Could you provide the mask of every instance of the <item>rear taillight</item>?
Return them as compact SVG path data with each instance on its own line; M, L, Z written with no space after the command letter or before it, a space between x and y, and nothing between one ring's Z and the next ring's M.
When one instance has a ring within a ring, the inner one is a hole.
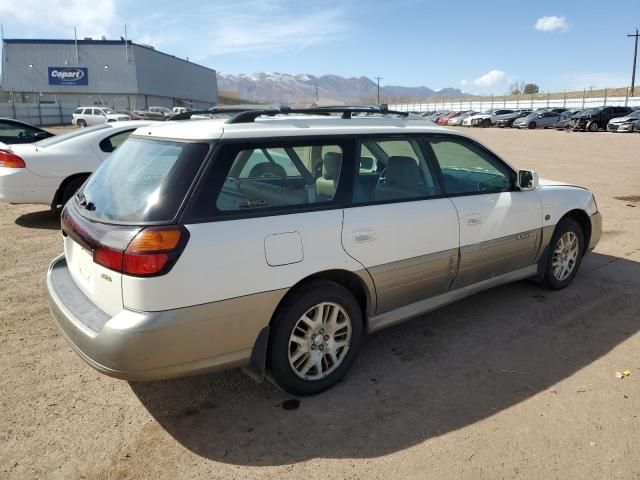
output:
M26 168L26 165L23 159L12 152L4 150L0 150L0 167L11 168Z
M166 273L173 265L182 251L188 239L188 231L183 227L160 228L152 227L140 231L131 241L123 253L103 246L98 246L94 251L94 261L105 267L128 275L139 276L151 276Z

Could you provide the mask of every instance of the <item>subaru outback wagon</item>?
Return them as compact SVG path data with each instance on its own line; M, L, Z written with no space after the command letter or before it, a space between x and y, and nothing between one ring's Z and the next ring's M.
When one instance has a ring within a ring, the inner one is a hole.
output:
M594 248L601 235L601 218L592 192L579 187L539 179L534 171L518 170L475 140L420 120L382 115L353 115L360 110L343 109L342 116L320 110L240 112L228 118L176 121L138 129L89 179L76 196L66 204L61 217L64 254L52 261L47 280L51 310L64 337L81 357L100 372L127 380L163 379L241 366L261 379L267 372L283 389L298 395L316 394L336 384L351 367L365 333L381 329L492 287L527 278L534 278L552 289L564 288L574 279L584 253Z

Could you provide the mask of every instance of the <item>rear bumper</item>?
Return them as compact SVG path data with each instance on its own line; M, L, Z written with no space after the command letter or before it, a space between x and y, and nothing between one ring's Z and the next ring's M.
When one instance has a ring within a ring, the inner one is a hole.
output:
M602 217L600 212L596 212L596 213L590 216L591 224L591 235L588 250L590 252L594 250L599 242L602 236Z
M53 260L48 270L46 283L50 310L63 336L76 353L93 368L112 377L134 381L166 379L237 367L248 363L253 345L261 328L267 325L274 309L285 292L270 292L208 304L157 312L140 312L124 309L112 318L96 307L75 284L70 275L64 255ZM264 322L249 315L256 310L246 305L253 305L264 317ZM266 311L273 304L273 311Z

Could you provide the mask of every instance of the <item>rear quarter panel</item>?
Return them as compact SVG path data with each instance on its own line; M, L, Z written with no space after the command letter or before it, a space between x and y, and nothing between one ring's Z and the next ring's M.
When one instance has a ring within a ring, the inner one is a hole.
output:
M343 215L342 209L324 211L186 225L190 233L190 238L185 250L171 271L166 275L150 278L123 277L123 299L126 308L145 311L157 311L213 302L259 293L289 288L306 277L318 272L334 269L357 271L364 268L345 252L341 242ZM293 233L298 233L302 244L302 256L296 251L292 263L270 267L266 257L265 246L269 244L272 235Z

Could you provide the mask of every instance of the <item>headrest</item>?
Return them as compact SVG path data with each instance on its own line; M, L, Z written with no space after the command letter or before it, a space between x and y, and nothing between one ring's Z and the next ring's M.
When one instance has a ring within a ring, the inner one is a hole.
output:
M285 178L287 177L285 169L280 165L270 162L263 162L255 165L251 170L249 174L249 178L270 177L274 177Z
M342 154L335 152L328 152L324 154L323 163L323 171L322 176L327 179L332 179L337 180L339 176L341 167L342 159Z
M416 160L410 157L402 156L391 156L388 160L386 168L386 172L385 183L389 185L398 185L412 187L423 184L422 176L417 164Z

